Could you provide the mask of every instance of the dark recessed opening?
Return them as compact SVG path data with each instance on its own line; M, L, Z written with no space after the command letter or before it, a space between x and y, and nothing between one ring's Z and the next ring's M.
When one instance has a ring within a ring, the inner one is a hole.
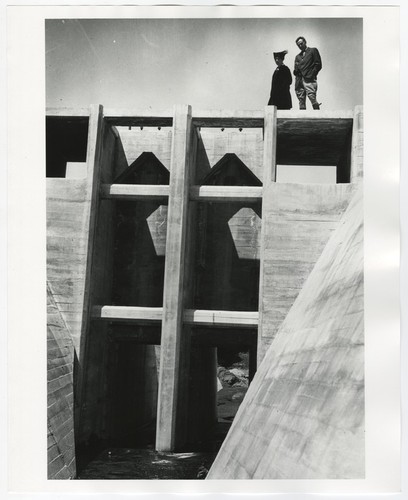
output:
M67 167L68 162L82 163L86 162L88 136L88 125L89 119L82 117L78 118L72 117L54 117L46 116L46 177L61 178L66 177ZM86 169L85 174L80 177L86 177Z
M157 337L160 343L160 329L156 327L144 326L113 326L113 331L119 334L110 344L109 354L110 358L110 366L109 385L110 393L108 409L109 421L109 442L112 447L136 447L153 446L155 442L158 381L158 351L156 346L141 343L143 335ZM132 340L132 331L135 336Z
M261 225L260 207L255 206L251 207L245 206L241 203L198 203L197 212L196 256L195 261L195 289L193 307L200 309L208 309L254 311L258 309L259 287L259 256Z
M278 165L319 167L336 166L336 183L350 183L351 154L353 118L324 118L320 119L278 118L277 123L277 142L276 161Z
M257 330L252 328L234 327L194 327L191 332L191 353L189 404L189 425L195 428L195 433L189 436L197 439L190 444L192 450L197 450L217 452L221 446L235 417L239 407L243 400L256 370L257 346Z

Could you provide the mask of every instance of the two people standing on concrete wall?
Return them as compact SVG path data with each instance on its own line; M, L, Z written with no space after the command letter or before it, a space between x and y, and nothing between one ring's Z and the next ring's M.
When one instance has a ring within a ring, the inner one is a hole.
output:
M318 49L307 47L307 43L305 38L301 36L296 39L296 43L301 51L295 58L294 73L296 78L295 83L295 89L296 95L299 101L299 109L306 110L306 97L309 99L314 109L319 110L321 105L317 102L317 76L322 67L321 58ZM268 105L274 105L279 109L292 109L292 102L290 92L290 86L292 82L292 77L288 68L283 63L287 50L280 52L274 52L274 57L277 67L273 73L270 97Z

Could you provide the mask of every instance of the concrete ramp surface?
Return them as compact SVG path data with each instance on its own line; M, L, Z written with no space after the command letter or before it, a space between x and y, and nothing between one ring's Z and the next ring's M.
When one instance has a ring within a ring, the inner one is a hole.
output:
M364 478L364 326L363 274L363 208L362 193L360 189L355 195L274 339L261 364L219 453L208 475L208 479L353 479Z
M70 332L54 298L54 294L48 282L47 285L47 306L48 320L47 324L48 364L47 369L48 391L47 399L48 403L48 417L47 421L48 429L47 441L48 445L48 475L50 479L72 479L76 474L73 413L74 400L73 393L73 378L74 350Z

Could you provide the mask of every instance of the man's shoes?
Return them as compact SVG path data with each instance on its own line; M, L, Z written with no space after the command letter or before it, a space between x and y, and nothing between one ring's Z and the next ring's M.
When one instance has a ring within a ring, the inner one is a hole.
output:
M318 110L320 110L320 107L321 103L315 103L311 106L313 106L313 109Z

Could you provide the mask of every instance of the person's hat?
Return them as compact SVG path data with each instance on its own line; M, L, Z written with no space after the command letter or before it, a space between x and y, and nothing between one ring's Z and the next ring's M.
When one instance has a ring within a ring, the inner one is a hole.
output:
M275 52L273 53L274 57L275 58L279 58L283 60L285 56L288 52L289 51L285 50L280 52Z

